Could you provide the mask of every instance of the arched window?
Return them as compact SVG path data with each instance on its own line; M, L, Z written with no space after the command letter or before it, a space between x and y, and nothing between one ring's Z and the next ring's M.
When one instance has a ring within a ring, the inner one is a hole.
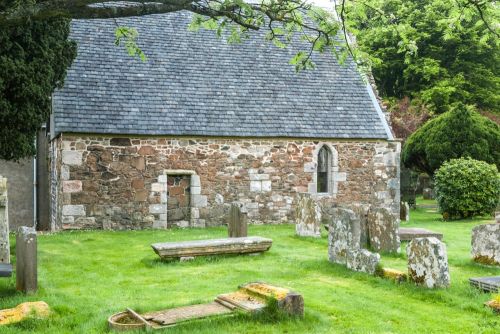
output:
M318 152L317 175L317 193L325 193L329 192L329 182L331 166L331 153L327 146L323 146Z

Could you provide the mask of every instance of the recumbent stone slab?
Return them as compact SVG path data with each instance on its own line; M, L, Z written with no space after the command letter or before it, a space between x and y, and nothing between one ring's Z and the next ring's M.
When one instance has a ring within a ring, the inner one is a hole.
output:
M321 211L319 205L307 194L299 194L297 198L297 204L295 212L296 226L296 234L300 236L321 237Z
M475 262L492 265L500 265L500 224L494 223L492 224L486 224L475 226L472 230L472 256Z
M332 220L329 226L328 247L329 262L347 265L348 250L360 250L360 233L359 220L352 210L341 208L335 208L331 210L332 214Z
M450 277L448 265L447 253L445 244L433 237L427 238L418 238L414 239L408 244L406 249L408 261L408 269L409 279L419 285L423 285L429 288L449 287L450 283Z
M399 252L400 242L398 233L399 225L399 221L387 208L374 208L376 209L371 209L368 215L368 227L370 243L371 247L376 251L389 252Z

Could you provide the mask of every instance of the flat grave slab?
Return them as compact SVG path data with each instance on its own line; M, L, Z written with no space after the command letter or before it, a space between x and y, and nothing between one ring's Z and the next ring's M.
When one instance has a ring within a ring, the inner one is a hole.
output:
M482 277L470 278L469 281L471 285L486 292L499 292L500 290L500 276L492 276L490 277Z
M430 237L434 237L440 240L442 239L443 235L444 234L440 233L421 228L408 228L400 227L398 232L400 240L403 241L410 241L416 238Z
M227 238L218 239L200 240L177 242L156 243L151 245L154 251L163 259L172 259L184 257L205 256L209 255L232 254L257 253L269 250L272 245L272 240L256 236L251 237Z
M10 277L12 274L12 265L10 264L2 264L4 263L0 264L0 277Z
M128 308L127 311L117 313L108 318L108 323L111 328L119 331L144 329L160 329L177 325L181 323L216 316L228 316L233 314L237 310L250 313L262 310L266 307L270 297L275 298L278 303L278 307L288 314L302 317L304 313L304 305L302 296L285 288L275 286L260 282L254 282L241 285L237 291L218 295L213 302L208 303L177 307L163 310L145 313L141 315Z

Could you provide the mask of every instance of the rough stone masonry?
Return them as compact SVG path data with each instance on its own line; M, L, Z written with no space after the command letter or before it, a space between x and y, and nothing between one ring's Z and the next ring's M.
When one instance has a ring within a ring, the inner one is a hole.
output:
M84 228L117 229L166 228L182 222L183 226L213 226L223 224L231 202L240 203L250 223L294 223L295 199L299 193L307 193L317 200L342 204L358 203L387 208L394 216L399 216L399 161L400 143L382 140L332 140L322 141L277 138L247 139L188 137L122 137L62 134L51 142L51 213L53 229L80 229ZM168 220L169 201L173 195L169 193L168 178L174 174L190 180L189 197L189 221L172 222ZM325 144L332 152L330 187L328 193L317 193L316 169L318 152Z

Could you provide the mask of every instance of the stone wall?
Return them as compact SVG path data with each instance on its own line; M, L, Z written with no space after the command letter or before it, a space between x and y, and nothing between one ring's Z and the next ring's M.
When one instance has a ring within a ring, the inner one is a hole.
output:
M33 205L34 185L33 174L33 159L26 159L19 162L7 161L0 159L0 175L8 179L9 183L9 194L10 216L9 222L11 230L15 231L20 226L32 226L34 218Z
M395 215L399 215L399 142L375 141L333 141L321 142L308 140L282 139L176 138L84 136L62 134L52 142L52 222L54 228L93 228L116 229L165 227L173 222L168 221L168 178L173 175L190 175L190 219L189 226L211 226L223 224L225 215L231 203L239 202L251 223L278 223L294 221L295 198L298 193L310 193L318 202L342 204L363 203L390 209ZM327 145L333 154L330 189L328 193L316 193L316 171L317 153L323 145Z

